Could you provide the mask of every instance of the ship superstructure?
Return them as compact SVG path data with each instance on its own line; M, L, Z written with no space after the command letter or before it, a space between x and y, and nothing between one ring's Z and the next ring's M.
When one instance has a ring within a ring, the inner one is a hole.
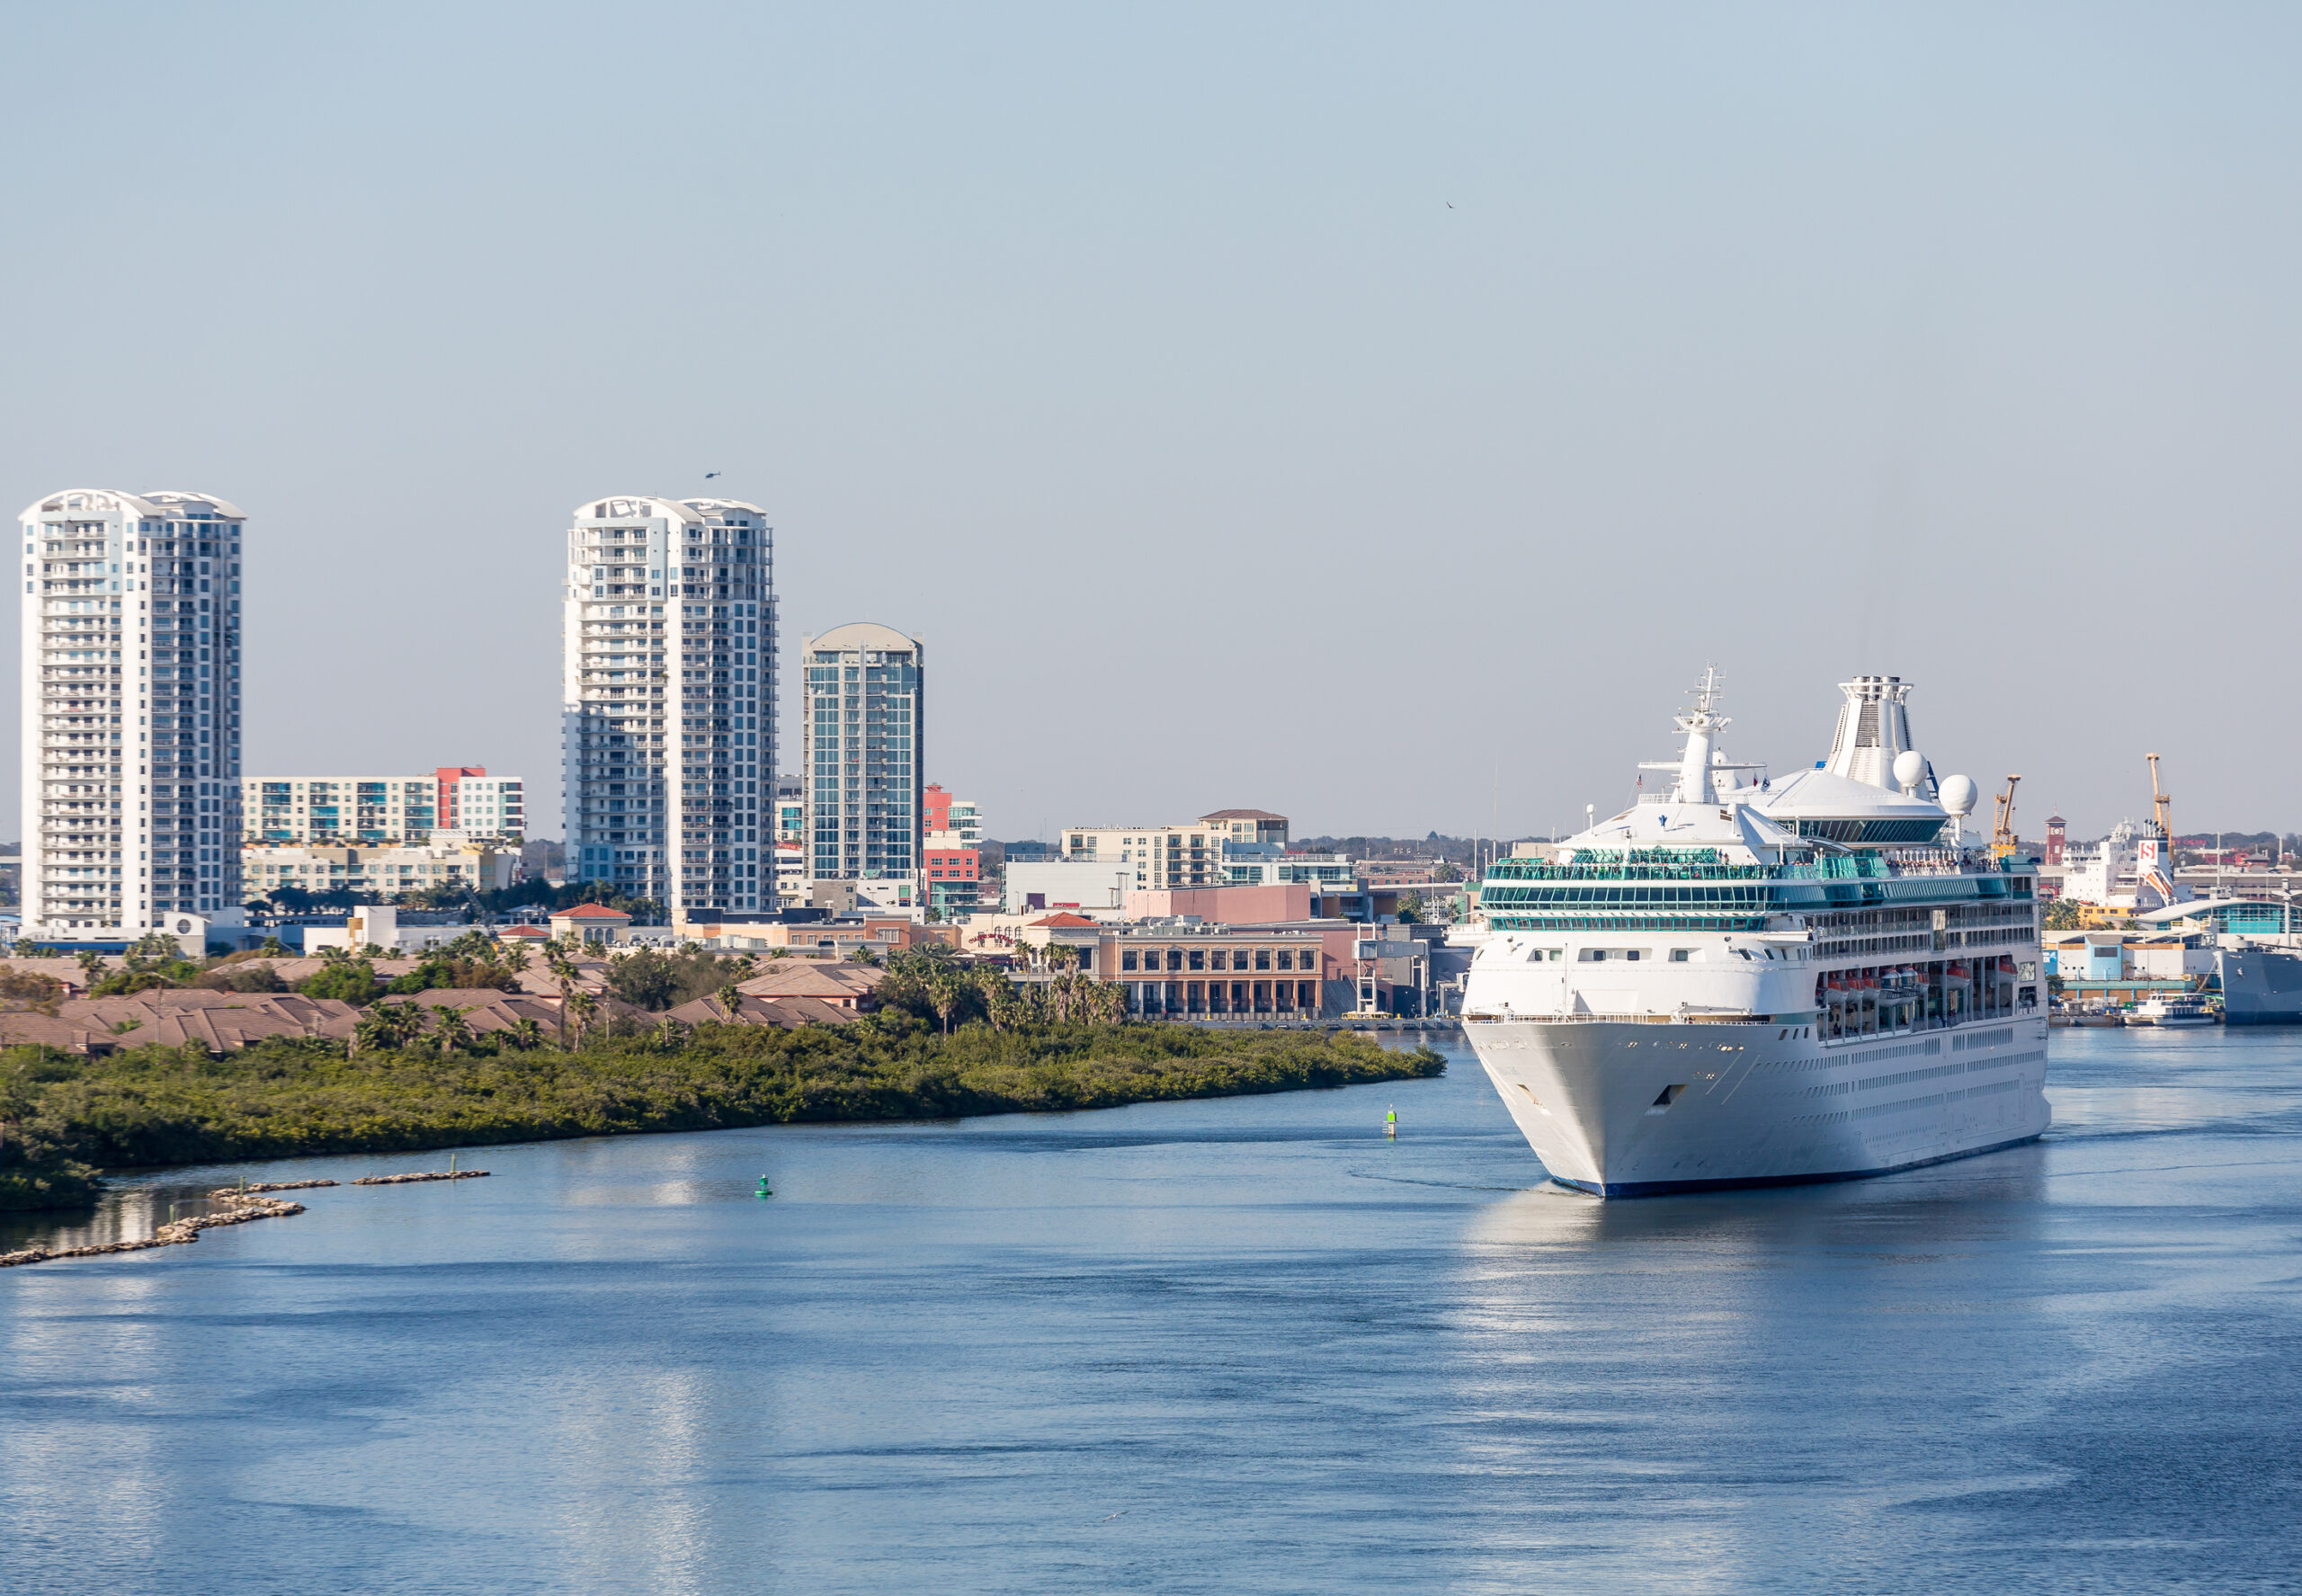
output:
M1961 824L1977 796L1967 777L1937 781L1929 761L1911 745L1904 682L1871 675L1848 682L1830 757L1780 780L1725 756L1715 671L1676 723L1685 740L1668 787L1538 857L1499 860L1485 877L1480 898L1488 930L1465 986L1465 1030L1509 1110L1555 1180L1606 1196L1856 1177L1992 1150L2039 1137L2049 1120L2042 1089L2048 1047L2033 865L1965 845Z

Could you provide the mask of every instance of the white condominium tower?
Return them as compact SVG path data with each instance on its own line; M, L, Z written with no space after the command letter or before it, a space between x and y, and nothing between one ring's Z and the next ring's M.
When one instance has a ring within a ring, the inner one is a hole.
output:
M577 507L568 536L565 626L563 766L567 875L667 905L675 920L775 907L771 817L774 774L775 630L772 531L758 506L727 500L630 497L596 500Z
M908 877L920 868L921 764L923 726L921 640L883 625L854 622L804 640L803 764L807 787L807 864L812 878L870 879Z
M201 494L80 489L46 497L23 512L24 589L22 633L23 925L28 937L68 942L129 941L153 930L195 935L193 914L211 924L240 925L239 673L242 512L222 500Z

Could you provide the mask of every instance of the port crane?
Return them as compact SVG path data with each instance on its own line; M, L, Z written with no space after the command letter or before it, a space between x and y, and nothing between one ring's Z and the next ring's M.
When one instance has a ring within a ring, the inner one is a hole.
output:
M2018 774L2010 774L2006 779L2008 787L1995 798L1996 810L1991 851L1994 858L2001 860L2011 858L2015 849L2016 839L2012 825L2015 789L2022 778Z
M2162 790L2159 777L2159 754L2154 752L2146 754L2152 779L2154 826L2158 839L2158 858L2153 868L2143 872L2145 880L2157 891L2167 905L2177 900L2173 879L2175 867L2173 835L2171 827L2171 794Z
M2171 827L2171 794L2161 790L2159 776L2159 754L2154 752L2145 754L2149 765L2153 789L2153 805L2154 819L2160 836L2168 848L2170 862L2173 838Z

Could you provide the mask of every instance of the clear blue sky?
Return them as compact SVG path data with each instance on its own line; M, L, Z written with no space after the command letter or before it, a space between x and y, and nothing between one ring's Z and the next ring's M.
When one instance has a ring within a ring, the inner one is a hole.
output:
M1537 831L1628 795L1634 761L1673 753L1668 717L1707 660L1726 672L1734 752L1796 765L1824 752L1842 676L1868 669L1914 678L1914 730L1941 771L2025 773L2023 819L2059 808L2085 834L2148 807L2144 751L2165 753L2179 825L2293 826L2298 461L2302 11L2275 6L803 8L400 5L13 6L0 16L12 92L0 154L4 508L68 485L210 490L249 512L247 771L479 764L529 775L557 832L558 567L568 510L602 494L729 492L772 512L788 660L800 633L863 618L923 633L932 678L926 773L983 802L995 836L1264 806L1314 831Z

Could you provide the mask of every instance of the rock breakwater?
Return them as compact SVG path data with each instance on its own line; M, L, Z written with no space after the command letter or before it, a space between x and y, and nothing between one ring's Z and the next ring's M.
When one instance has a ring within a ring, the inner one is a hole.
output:
M268 1218L290 1217L307 1211L302 1204L266 1197L239 1201L235 1194L219 1198L233 1205L222 1213L186 1217L160 1226L149 1238L61 1249L34 1247L0 1254L0 1269L51 1261L134 1252L196 1242L201 1230L238 1225Z
M121 1253L193 1243L201 1230L305 1213L304 1205L263 1194L285 1190L351 1186L377 1186L487 1177L486 1170L452 1170L363 1177L344 1182L326 1179L261 1183L217 1189L210 1193L211 1199L228 1205L223 1212L188 1217L160 1226L149 1238L60 1249L32 1247L0 1254L0 1269L67 1259Z

